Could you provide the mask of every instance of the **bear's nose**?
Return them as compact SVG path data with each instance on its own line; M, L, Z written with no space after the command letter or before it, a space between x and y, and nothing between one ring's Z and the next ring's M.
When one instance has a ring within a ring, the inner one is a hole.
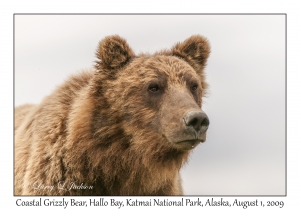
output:
M207 130L209 125L209 121L208 117L204 112L196 110L191 111L187 112L183 118L184 121L187 127L191 127L197 132L201 131L199 132L203 133Z

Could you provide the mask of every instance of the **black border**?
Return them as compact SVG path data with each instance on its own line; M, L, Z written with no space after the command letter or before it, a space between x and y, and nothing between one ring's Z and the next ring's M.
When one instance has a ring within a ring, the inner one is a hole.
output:
M15 164L15 132L14 128L15 120L15 64L15 16L18 15L269 15L267 16L274 15L285 15L285 76L285 135L285 195L194 195L172 196L153 196L156 197L166 197L164 198L173 197L287 197L287 13L14 13L13 16L13 118L13 133L14 137L13 146L13 160ZM46 196L24 195L14 195L14 185L13 187L13 197L110 197L112 196L105 196L101 195L97 196L54 196ZM149 196L118 196L114 196L115 197L151 197ZM13 168L13 185L15 184L14 167Z

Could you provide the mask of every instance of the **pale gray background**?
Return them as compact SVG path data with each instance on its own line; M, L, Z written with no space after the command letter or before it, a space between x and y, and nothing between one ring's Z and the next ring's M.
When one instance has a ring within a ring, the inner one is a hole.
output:
M38 103L71 74L92 67L95 58L94 53L99 40L108 35L118 34L126 39L135 52L152 52L164 48L168 48L194 34L201 34L208 38L211 44L212 51L206 69L208 81L210 85L210 95L205 100L204 109L211 120L207 142L195 149L188 164L183 167L182 174L185 195L285 195L285 15L125 15L42 15L15 15L15 106L27 103Z

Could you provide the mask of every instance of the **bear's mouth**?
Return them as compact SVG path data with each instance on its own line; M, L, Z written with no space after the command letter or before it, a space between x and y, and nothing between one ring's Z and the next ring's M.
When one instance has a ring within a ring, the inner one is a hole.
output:
M180 148L185 150L189 150L194 148L200 143L206 142L204 141L206 140L198 139L188 139L190 140L185 140L176 142L176 145Z

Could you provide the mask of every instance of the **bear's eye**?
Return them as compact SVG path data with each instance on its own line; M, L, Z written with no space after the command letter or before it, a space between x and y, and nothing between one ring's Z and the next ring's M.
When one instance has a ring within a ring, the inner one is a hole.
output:
M197 84L193 84L191 87L191 92L195 93L197 91L198 87L198 85Z
M160 89L158 85L156 84L151 84L148 89L149 91L154 93L159 91Z

